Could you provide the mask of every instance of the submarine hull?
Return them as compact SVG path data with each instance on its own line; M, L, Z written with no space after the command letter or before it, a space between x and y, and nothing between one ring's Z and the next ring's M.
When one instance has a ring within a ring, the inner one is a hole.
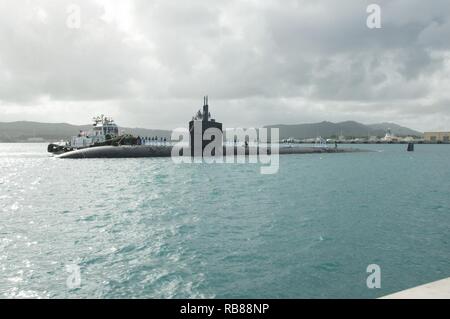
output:
M137 145L133 146L103 146L95 147L84 149L77 150L65 153L57 156L58 158L67 159L95 158L134 158L157 157L170 157L172 148L171 146L150 146Z
M158 157L171 157L172 153L172 146L168 145L149 146L139 145L133 146L102 146L83 149L67 152L57 156L57 158L66 159L99 158L135 158ZM261 152L264 154L302 154L325 153L339 153L364 152L368 150L363 150L351 148L342 148L338 149L328 148L306 147L281 147L278 151L277 149L265 148L264 149L248 147L244 149L237 147L231 147L231 152L224 147L223 152L223 157L228 154L239 155L259 154ZM183 155L181 151L179 155Z

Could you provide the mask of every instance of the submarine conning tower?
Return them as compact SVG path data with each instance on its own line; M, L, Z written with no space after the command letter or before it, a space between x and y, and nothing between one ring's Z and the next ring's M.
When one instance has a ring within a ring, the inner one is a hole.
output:
M217 146L223 147L223 136L222 123L217 122L211 118L211 114L209 111L208 96L204 96L203 102L203 106L202 111L198 110L197 112L189 123L190 144L191 156L203 156L203 152L206 146L213 141L220 140L216 142ZM212 136L211 140L204 139L204 132L210 128L217 128L220 132L220 136ZM202 147L195 147L197 143L201 143Z

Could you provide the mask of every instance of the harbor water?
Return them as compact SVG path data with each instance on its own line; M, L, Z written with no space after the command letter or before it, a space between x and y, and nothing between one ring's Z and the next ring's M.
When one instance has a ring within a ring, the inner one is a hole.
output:
M332 154L281 155L278 174L262 176L259 164L174 164L170 158L61 160L48 155L45 144L0 144L0 298L349 298L374 298L450 276L450 145L416 145L415 152L406 152L406 145L361 145L375 152ZM381 289L369 289L366 284L367 266L378 264L381 270ZM74 268L79 276L76 287L69 285Z

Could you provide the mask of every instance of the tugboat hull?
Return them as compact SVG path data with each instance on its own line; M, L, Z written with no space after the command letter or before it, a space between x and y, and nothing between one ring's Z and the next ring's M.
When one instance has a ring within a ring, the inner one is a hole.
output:
M60 145L52 143L48 145L47 151L52 154L57 155L72 151L73 149L70 147L64 145Z

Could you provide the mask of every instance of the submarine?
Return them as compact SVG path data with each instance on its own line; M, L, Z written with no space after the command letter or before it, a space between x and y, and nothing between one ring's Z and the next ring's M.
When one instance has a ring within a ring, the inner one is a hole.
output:
M236 141L230 145L224 145L223 125L211 117L207 95L203 99L203 107L192 118L188 125L188 144L185 148L164 139L158 140L147 140L129 135L119 135L117 125L109 118L105 118L103 115L94 119L93 133L87 134L81 133L64 146L54 144L48 145L49 152L53 153L57 158L66 159L109 158L133 158L186 156L195 157L203 157L207 148L211 143L216 144L210 156L216 156L215 152L220 153L224 156L286 154L336 153L361 152L367 151L353 148L332 148L325 145L311 147L295 146L291 145L279 147L278 140L276 142L277 147L273 148L269 146L251 145L247 139L239 146ZM205 134L213 130L216 134L209 139L205 139Z

